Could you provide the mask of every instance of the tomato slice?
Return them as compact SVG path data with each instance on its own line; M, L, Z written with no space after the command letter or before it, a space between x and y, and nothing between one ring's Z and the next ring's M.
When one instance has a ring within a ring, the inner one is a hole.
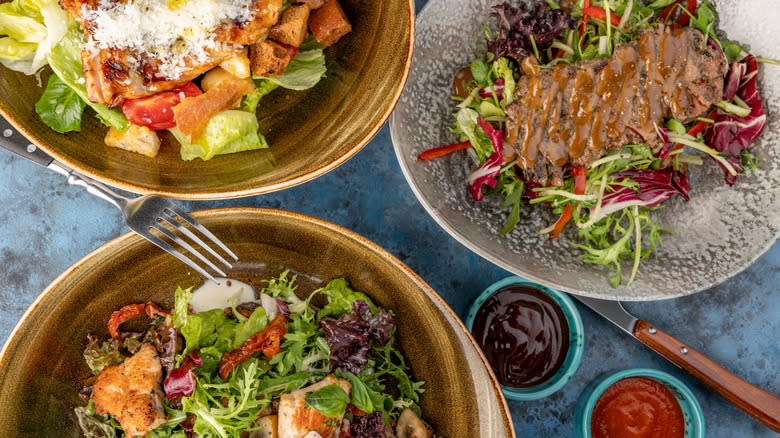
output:
M162 130L171 128L176 125L174 118L173 109L184 97L192 97L202 94L202 91L194 84L190 82L183 86L142 98L126 100L122 105L122 110L126 117L134 124L144 126L154 130Z

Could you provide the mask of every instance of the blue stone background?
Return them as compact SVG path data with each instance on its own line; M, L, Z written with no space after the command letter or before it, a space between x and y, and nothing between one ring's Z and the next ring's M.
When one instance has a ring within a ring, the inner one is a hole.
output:
M343 166L310 183L278 193L237 200L182 203L191 210L232 206L259 206L292 210L322 218L351 229L384 247L418 273L445 298L461 318L465 318L470 304L485 287L510 274L470 252L440 229L418 203L399 169L386 126L364 150ZM5 342L13 327L38 294L66 268L113 237L128 231L114 207L65 182L62 177L0 149L0 308L0 341ZM780 325L780 245L776 245L749 269L715 288L684 298L659 302L626 304L629 311L662 327L747 380L773 392L780 393L780 345L777 341ZM709 437L737 438L777 436L684 373L578 303L587 336L581 366L565 388L547 399L533 402L509 402L518 437L564 437L573 435L572 415L577 398L586 384L602 373L625 368L646 367L664 370L683 380L693 391L703 408ZM418 11L427 0L415 0Z
M340 168L312 182L278 193L237 200L183 203L191 210L242 205L269 207L291 210L323 218L355 231L386 248L429 282L464 319L470 304L485 287L510 274L475 255L445 233L422 209L407 184L395 159L387 127L364 150ZM114 207L76 187L68 186L62 177L0 149L3 170L0 174L0 325L0 341L4 341L29 304L53 280L70 265L115 236L128 231ZM648 303L628 303L627 308L640 317L652 321L751 382L779 394L780 345L777 341L780 325L780 245L776 245L745 272L711 290L680 299ZM679 377L690 387L702 405L710 437L736 438L777 436L600 317L578 304L587 334L581 367L564 389L546 399L533 402L509 402L518 437L564 437L573 435L572 417L575 403L584 386L598 375L613 370L637 367L657 368Z

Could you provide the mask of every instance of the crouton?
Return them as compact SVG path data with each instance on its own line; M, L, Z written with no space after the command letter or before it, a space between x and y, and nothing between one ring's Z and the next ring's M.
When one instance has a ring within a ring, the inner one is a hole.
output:
M293 57L293 53L285 47L275 42L268 40L264 40L255 44L251 47L250 56L252 75L255 77L265 77L281 75L286 69Z
M251 76L250 65L250 61L246 49L243 49L241 52L230 58L222 62L219 66L236 77L241 78L248 78Z
M337 0L327 0L323 6L312 13L308 23L309 28L312 33L318 42L327 46L332 46L342 37L352 31L352 27L342 8Z
M107 146L119 148L144 155L152 158L156 157L159 151L160 143L160 139L153 130L143 126L132 124L127 130L121 131L111 126L104 140Z
M279 22L270 29L269 36L270 39L293 47L300 47L306 36L307 32L307 23L309 19L310 11L308 4L292 5L283 13Z

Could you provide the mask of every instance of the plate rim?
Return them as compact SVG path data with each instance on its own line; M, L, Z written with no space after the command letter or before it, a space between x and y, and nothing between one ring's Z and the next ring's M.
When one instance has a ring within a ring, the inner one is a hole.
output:
M387 123L405 88L411 69L414 52L416 32L416 17L414 0L401 0L406 2L407 10L408 29L410 36L404 47L406 54L403 64L403 73L391 92L385 100L386 106L380 115L376 124L359 138L342 154L329 162L321 164L303 175L292 178L284 177L278 182L257 187L236 188L227 190L201 188L197 190L188 189L172 190L166 187L152 189L111 177L104 172L87 166L60 153L56 147L46 144L38 134L19 121L19 117L10 112L4 101L0 100L0 114L30 143L44 151L57 161L82 175L119 189L138 194L152 194L184 200L222 200L244 198L289 189L313 180L322 176L346 163L370 143Z
M401 130L400 123L397 119L398 113L394 112L389 120L391 142L398 162L405 179L418 201L439 226L453 238L468 249L484 259L514 274L554 289L577 295L595 298L635 302L664 301L696 294L724 283L745 271L770 250L780 239L780 227L775 229L772 237L763 242L762 246L738 268L719 278L707 280L699 284L695 289L681 290L673 294L655 294L650 291L640 296L631 296L621 292L624 288L611 289L615 293L601 293L564 286L521 269L490 251L482 248L472 242L463 234L434 207L423 195L412 175L411 168L412 163L403 153L396 132ZM431 10L430 5L443 0L428 0L417 15L416 20L421 21L427 17Z
M423 291L450 324L462 346L472 351L463 351L468 355L476 354L482 369L486 372L489 378L488 383L471 380L479 394L478 388L487 383L490 387L506 429L510 437L515 437L516 433L509 406L501 391L497 378L483 353L463 322L448 303L418 274L391 253L376 243L357 233L332 222L304 214L286 210L263 207L223 207L193 211L191 215L197 220L224 217L250 215L272 218L283 218L324 228L361 245L402 273ZM140 236L132 232L128 232L110 240L76 261L49 284L30 305L16 324L0 350L0 381L5 379L6 372L2 371L8 369L9 354L17 348L24 340L23 329L32 323L32 317L49 297L54 294L60 284L95 259L100 258L103 253L138 244L148 244L151 248L155 248Z

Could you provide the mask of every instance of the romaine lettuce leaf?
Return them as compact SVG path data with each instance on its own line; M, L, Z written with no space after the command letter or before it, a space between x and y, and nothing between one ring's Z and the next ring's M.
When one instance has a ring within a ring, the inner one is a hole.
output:
M75 131L80 131L82 116L86 103L77 95L75 91L66 84L56 75L50 75L47 86L43 94L35 106L36 112L47 125L55 131L59 133L63 133Z
M4 35L0 49L0 62L8 68L30 75L35 73L47 63L47 56L55 45L62 39L70 25L74 22L62 9L56 0L16 0L11 2L0 5L0 35Z
M324 46L320 44L313 38L308 38L301 46L299 51L290 63L282 75L273 77L257 77L254 79L263 79L280 87L295 90L303 90L311 88L317 84L326 73L325 58L323 50Z
M65 36L52 50L48 56L48 62L54 73L97 113L99 119L107 125L123 131L129 127L129 122L121 111L111 109L104 105L91 102L88 100L86 88L83 83L83 77L81 56L80 35L77 30L70 30Z
M170 130L181 144L180 154L183 160L191 160L199 158L205 161L210 159L217 155L257 149L268 148L268 144L263 136L258 133L259 125L255 114L250 112L235 110L229 110L218 114L211 118L202 136L198 139L191 143L175 128Z

